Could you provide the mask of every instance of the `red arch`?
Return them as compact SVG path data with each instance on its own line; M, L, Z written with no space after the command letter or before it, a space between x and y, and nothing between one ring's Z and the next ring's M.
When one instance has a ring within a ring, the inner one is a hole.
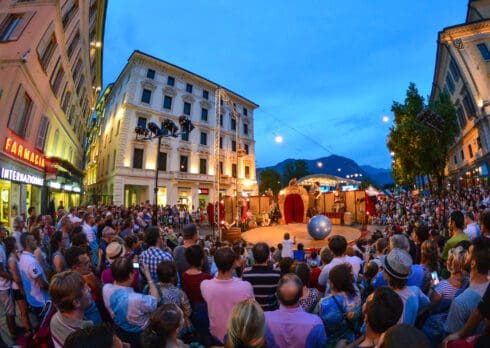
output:
M304 206L303 201L301 195L297 194L290 194L286 196L284 204L284 218L286 224L291 223L303 223L304 213Z

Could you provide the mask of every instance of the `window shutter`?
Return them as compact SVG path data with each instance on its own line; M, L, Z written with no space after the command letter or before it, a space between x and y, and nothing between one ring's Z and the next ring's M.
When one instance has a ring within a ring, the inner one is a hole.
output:
M42 116L41 122L38 131L38 133L36 141L36 148L42 151L44 151L45 140L49 123L49 121L47 117L46 116Z
M13 32L10 38L10 40L18 40L20 36L34 15L35 13L34 11L30 11L23 14L22 20L17 27Z
M49 44L54 30L54 24L51 22L48 28L41 39L36 49L39 57L39 59L41 59Z

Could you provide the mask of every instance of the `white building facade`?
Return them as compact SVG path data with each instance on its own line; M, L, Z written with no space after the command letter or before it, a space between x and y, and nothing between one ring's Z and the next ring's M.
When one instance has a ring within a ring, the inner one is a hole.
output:
M258 105L235 93L225 90L232 104L220 103L222 118L216 117L216 95L219 85L189 71L136 50L130 57L127 64L116 81L106 90L97 107L98 117L91 131L87 152L85 187L88 203L102 202L128 206L148 201L154 204L155 172L158 167L158 183L157 200L159 205L174 204L183 204L191 208L205 208L207 204L218 200L215 167L221 172L219 190L221 195L249 195L257 193L256 170L255 166L253 114ZM158 140L147 141L137 140L135 130L138 126L146 128L151 121L160 126L167 118L177 124L180 116L187 116L196 128L187 136L183 134L177 138L164 137L158 150ZM215 142L216 128L220 125L219 158L216 157ZM238 111L238 117L232 117L232 109Z

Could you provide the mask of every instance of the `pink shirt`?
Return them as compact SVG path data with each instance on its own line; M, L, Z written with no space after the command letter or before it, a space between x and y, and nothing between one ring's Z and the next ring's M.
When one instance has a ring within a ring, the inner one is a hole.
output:
M200 285L202 295L206 302L208 307L208 312L210 323L210 332L222 342L227 331L228 317L234 305L242 301L250 298L254 298L253 288L249 282L241 280L237 278L233 278L228 280L211 279L202 281Z

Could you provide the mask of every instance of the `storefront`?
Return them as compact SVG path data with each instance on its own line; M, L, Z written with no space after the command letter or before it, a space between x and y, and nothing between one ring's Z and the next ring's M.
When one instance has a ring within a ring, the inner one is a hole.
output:
M160 206L166 206L167 204L167 188L165 187L159 187L157 193L157 204Z
M198 191L198 202L199 202L198 206L201 211L205 210L209 201L209 193L210 189L208 188L199 188Z
M126 206L137 205L148 200L148 186L136 185L125 185L124 188L124 205Z
M185 205L188 209L189 210L191 210L192 206L192 189L189 187L178 187L178 197L177 204L181 205Z
M47 182L49 202L48 212L52 214L54 209L57 210L60 208L67 210L72 207L76 207L80 205L81 188L81 184L83 176L83 172L66 160L56 157L48 158L50 164L46 167L47 177Z

